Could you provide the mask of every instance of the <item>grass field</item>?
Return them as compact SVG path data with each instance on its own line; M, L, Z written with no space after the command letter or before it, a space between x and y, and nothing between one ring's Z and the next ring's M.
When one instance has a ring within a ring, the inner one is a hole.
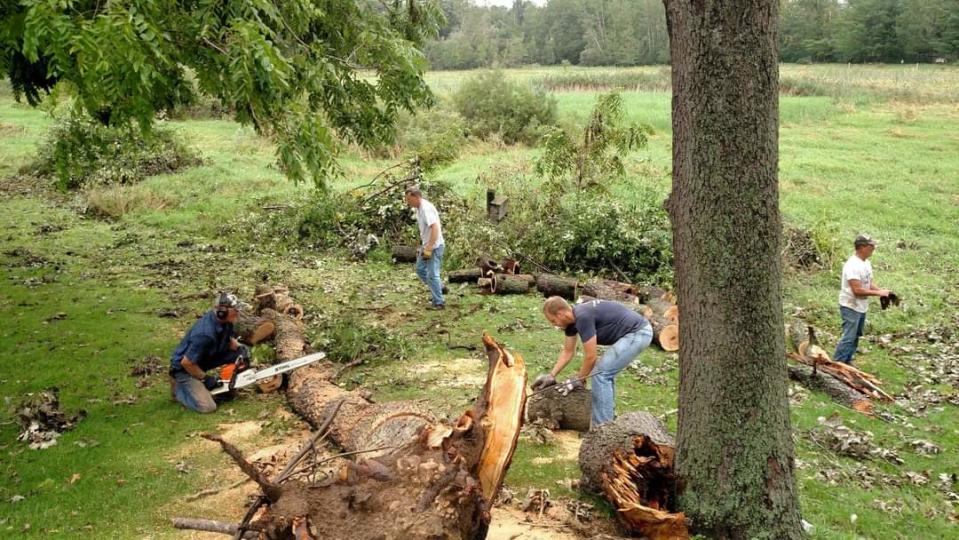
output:
M310 311L311 336L322 343L322 324L351 314L406 341L413 355L378 358L344 376L347 384L375 389L378 399L423 398L437 411L457 414L477 392L471 381L484 372L480 361L446 349L446 342L477 342L484 329L524 354L533 374L552 365L561 339L541 317L539 297L483 297L454 286L446 313L422 312L425 291L408 267L392 267L379 256L366 263L349 262L343 255L255 243L265 203L287 201L309 188L288 183L273 166L272 146L225 119L170 122L202 154L204 165L173 175L154 176L135 186L101 188L94 194L59 194L14 173L30 160L50 121L44 113L14 102L5 85L0 92L0 307L0 394L5 402L0 424L0 538L183 538L169 528L167 518L176 515L239 519L243 498L186 501L188 495L238 479L213 445L197 440L198 432L253 425L239 446L249 451L298 436L303 426L281 414L283 398L250 394L205 417L187 412L172 402L162 375L141 389L129 374L131 366L152 354L165 361L180 335L208 305L194 294L227 287L248 298L262 275L287 284ZM890 392L915 397L878 408L889 415L882 421L839 408L822 395L797 392L792 409L804 518L814 526L813 539L954 538L959 501L948 499L959 487L938 477L959 472L957 407L944 401L914 413L918 395L930 390L954 396L959 353L953 332L959 321L959 69L905 66L783 66L783 77L817 90L806 96L781 97L781 205L786 221L809 230L836 251L825 269L786 272L784 310L789 319L798 313L824 330L827 349L835 343L838 271L856 232L868 232L881 241L874 260L877 282L906 298L901 309L871 311L861 367L880 376ZM669 93L629 90L622 95L630 118L651 124L656 131L647 148L629 158L627 180L614 188L626 198L644 185L665 196L669 188L671 145ZM66 410L85 409L89 416L51 448L35 452L16 440L18 427L11 412L23 395L56 385ZM676 357L651 349L636 362L652 369L625 371L619 382L618 411L641 409L664 415L675 429ZM556 445L540 445L522 440L506 483L522 496L527 487L549 488L554 496L577 496L557 482L578 476L577 464ZM477 176L500 167L525 167L537 150L475 143L452 165L435 173L465 195L482 197ZM873 433L875 444L898 451L903 465L840 457L810 440L806 433L832 414L850 427ZM555 91L561 116L567 121L584 120L600 90ZM345 177L333 184L340 189L363 183L391 162L349 155L344 160ZM525 69L508 75L533 82L575 71L603 79L618 70ZM93 219L80 211L92 198L120 209L113 220ZM440 95L458 86L464 72L430 73L430 82ZM912 448L913 440L932 441L942 453L922 456ZM878 346L882 334L891 334L891 347ZM643 68L659 78L664 68ZM179 318L157 316L174 308Z

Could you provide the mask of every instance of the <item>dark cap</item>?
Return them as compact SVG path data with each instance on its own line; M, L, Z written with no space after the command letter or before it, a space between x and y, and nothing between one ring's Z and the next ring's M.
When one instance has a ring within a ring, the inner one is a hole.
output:
M861 234L856 237L854 244L856 248L868 245L873 246L877 245L876 241L868 235Z
M216 307L223 307L236 309L240 309L240 303L236 296L233 294L225 292L221 292L218 296Z

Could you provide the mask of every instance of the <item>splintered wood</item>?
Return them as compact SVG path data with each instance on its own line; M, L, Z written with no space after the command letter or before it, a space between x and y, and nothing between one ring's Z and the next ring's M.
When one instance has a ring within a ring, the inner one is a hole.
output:
M632 412L619 417L613 422L601 425L584 436L580 451L579 461L583 474L582 484L585 489L601 492L617 511L617 517L627 532L641 535L652 540L672 540L689 538L685 514L676 511L676 479L673 468L675 449L673 438L658 419L646 412Z
M240 534L255 529L263 540L310 538L364 540L388 538L421 539L483 539L489 526L490 512L511 461L522 425L526 396L526 367L521 355L504 348L487 334L482 338L489 365L486 381L473 406L451 424L438 420L418 403L406 401L373 403L362 392L342 390L329 380L335 370L331 364L315 364L292 373L288 397L295 410L320 429L328 428L327 438L345 451L331 459L316 455L308 461L288 477L268 480L251 467L235 448L224 446L224 450L262 487L267 506L248 527L246 522L228 529Z
M787 337L794 351L787 354L788 358L799 364L789 366L790 377L810 388L823 391L840 403L860 412L872 415L873 407L870 399L892 402L893 398L881 388L881 381L876 377L845 363L833 361L825 350L819 346L814 328L799 321L795 321L786 328Z

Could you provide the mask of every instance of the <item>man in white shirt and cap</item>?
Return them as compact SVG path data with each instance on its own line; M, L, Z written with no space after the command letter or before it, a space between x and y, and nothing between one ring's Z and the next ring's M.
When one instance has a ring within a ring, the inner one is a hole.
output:
M858 340L863 333L870 296L889 297L890 291L886 289L881 289L875 283L871 264L868 260L875 250L876 242L867 235L860 235L854 240L855 253L847 260L842 269L841 288L839 295L840 312L842 321L842 335L837 345L833 360L851 364L858 346Z
M416 209L417 220L422 244L417 253L416 272L419 277L428 287L431 293L433 309L445 309L445 302L440 274L445 245L440 218L434 205L423 197L419 188L414 186L405 189L405 200L409 206Z

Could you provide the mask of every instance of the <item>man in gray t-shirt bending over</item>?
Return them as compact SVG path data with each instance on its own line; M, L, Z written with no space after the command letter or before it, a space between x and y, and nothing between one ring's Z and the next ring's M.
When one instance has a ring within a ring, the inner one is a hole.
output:
M561 297L555 296L547 299L544 305L544 315L551 324L564 330L566 337L563 349L553 369L547 374L539 375L532 385L534 390L539 390L556 384L556 378L571 360L575 353L578 333L584 347L584 360L577 377L567 379L560 390L566 392L577 386L582 386L586 377L592 375L591 395L592 405L591 429L614 419L615 391L615 376L632 362L651 342L653 333L650 323L642 316L617 302L600 300L592 300L572 307ZM597 362L597 345L610 346Z

